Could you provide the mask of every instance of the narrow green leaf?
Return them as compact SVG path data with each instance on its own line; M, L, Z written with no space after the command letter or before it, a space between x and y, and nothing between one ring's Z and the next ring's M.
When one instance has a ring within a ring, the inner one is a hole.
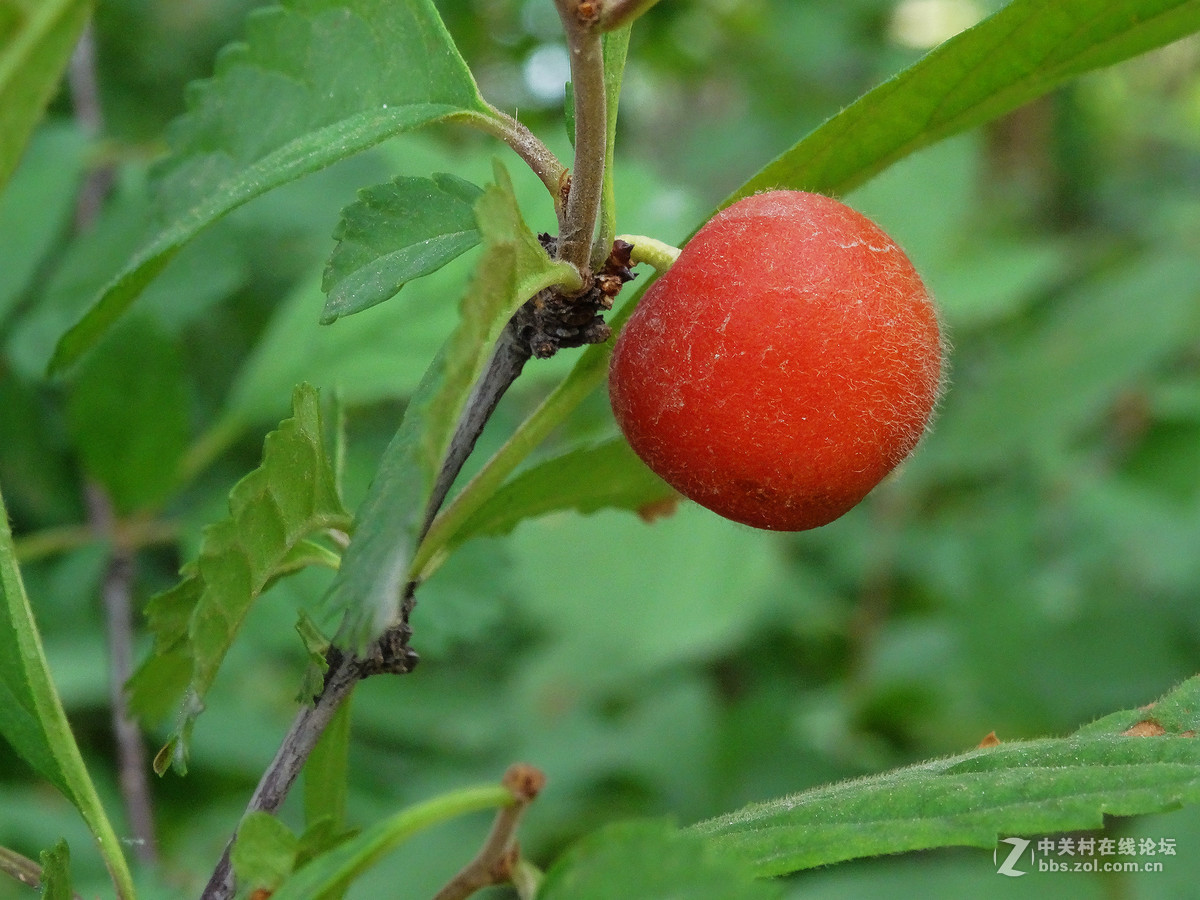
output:
M388 853L422 830L456 817L502 806L512 802L512 792L500 785L486 785L456 791L410 807L378 823L303 866L284 882L272 896L272 900L330 900L341 895L349 885Z
M180 248L206 226L237 207L275 187L339 161L396 134L440 120L491 115L431 0L291 0L283 5L253 11L247 22L246 43L231 46L219 57L215 77L192 87L188 111L168 133L173 153L159 169L157 191L164 224L102 292L82 319L61 338L50 367L56 371L75 361L117 319Z
M262 464L236 484L229 495L230 517L206 528L197 560L185 567L182 583L150 600L147 611L156 639L155 652L130 682L131 704L142 714L175 706L181 673L187 671L187 695L177 727L159 762L171 759L179 769L185 769L188 735L227 651L255 599L278 577L301 563L324 559L305 538L326 528L346 529L350 522L336 490L334 473L326 451L319 397L311 386L299 385L293 395L293 415L265 438Z
M310 755L304 766L304 809L306 826L311 828L321 821L329 821L332 833L340 833L345 826L349 764L349 746L352 696L341 705Z
M454 531L453 545L475 536L508 534L522 520L570 509L586 514L612 507L640 511L676 496L675 492L643 464L623 438L614 438L594 446L573 450L540 463L512 479L483 504L463 525Z
M322 288L329 295L320 321L327 324L391 298L409 281L430 274L479 243L480 237L474 215L474 205L483 191L475 185L449 174L436 174L430 179L401 176L390 182L360 191L358 201L345 209L334 236L338 242L326 268Z
M609 900L620 896L644 900L668 900L685 897L691 900L760 900L779 896L779 888L771 883L753 880L750 870L738 860L725 858L695 834L679 830L667 822L636 821L613 824L585 837L560 857L547 873L537 895L538 900Z
M15 169L28 140L46 105L52 97L91 12L90 0L0 0L0 190L4 186Z
M615 150L620 97L624 76L632 24L604 34L603 41L604 77L607 115L607 127L605 161L598 240L595 252L602 260L608 254L616 234L615 163Z
M944 846L994 847L999 834L1038 834L1103 827L1105 815L1127 816L1165 811L1200 801L1200 692L1200 677L1196 676L1151 707L1114 714L1066 738L1006 743L864 779L835 784L760 804L694 826L694 830L749 861L759 876L777 875L849 859Z
M262 889L272 891L290 875L295 865L300 842L298 837L275 816L257 810L247 815L239 825L230 858L240 886L249 890Z
M507 173L497 164L497 184L488 187L475 207L485 249L461 303L459 323L428 370L410 403L400 427L386 450L367 497L356 516L353 536L331 590L331 603L348 614L336 642L359 649L380 634L397 617L402 587L407 581L415 544L425 522L432 491L461 414L503 328L519 306L541 290L556 284L579 284L579 273L568 264L552 261L522 219Z
M86 769L50 675L44 651L17 563L6 508L0 495L0 734L24 760L55 786L77 807L98 843L120 898L134 897L130 872L118 841Z
M43 900L73 900L70 871L70 852L66 840L60 840L53 849L42 852L40 856L42 869L41 878L41 893Z
M925 146L995 118L1050 91L1068 79L1165 45L1200 29L1200 3L1195 0L1114 0L1100 4L1092 0L1015 0L993 16L937 47L913 66L868 93L804 138L749 180L725 204L762 190L785 187L837 194L849 191L896 161Z

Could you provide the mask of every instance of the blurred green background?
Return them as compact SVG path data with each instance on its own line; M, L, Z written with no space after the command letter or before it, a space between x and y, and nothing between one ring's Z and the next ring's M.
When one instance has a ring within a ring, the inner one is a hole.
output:
M1004 740L1066 733L1103 713L1150 702L1200 665L1200 45L1193 39L1086 78L994 124L911 157L847 198L903 244L939 300L952 345L950 382L935 427L903 469L846 518L817 532L776 536L729 524L690 504L650 524L622 511L528 521L509 538L468 543L421 591L413 623L422 663L412 677L366 681L355 695L350 815L359 825L440 791L498 777L516 759L543 767L550 781L522 831L525 850L541 864L585 830L623 815L668 815L685 824L760 799L970 748L993 729ZM249 0L100 0L95 24L106 134L88 141L73 123L68 96L59 97L0 203L0 471L52 669L91 766L118 820L100 590L105 548L69 539L51 553L38 541L84 521L84 476L104 478L121 513L159 503L180 539L138 555L136 602L167 586L208 523L222 515L227 489L257 462L263 433L285 414L293 382L339 389L349 406L348 496L357 502L418 378L450 326L470 257L407 288L396 300L329 327L318 327L320 274L339 209L362 187L397 175L449 171L484 183L498 155L515 175L532 226L547 229L554 218L540 186L501 145L459 129L401 139L252 203L204 234L175 261L117 332L65 383L41 375L54 339L134 247L148 215L145 177L189 80L209 74L217 48L238 36ZM636 28L622 109L617 178L620 229L679 243L732 188L826 117L999 4L966 0L667 0ZM305 657L294 630L297 607L318 613L326 575L308 572L266 595L232 653L197 726L190 774L153 783L162 868L143 874L147 897L196 896L291 717ZM1200 811L1110 823L1110 834L1176 839L1161 875L999 877L986 850L941 851L839 866L790 878L787 897L931 896L1200 897ZM566 61L551 0L438 0L487 98L525 121L566 156L561 110ZM103 871L73 810L0 745L0 843L31 856L67 836L81 894L106 895ZM351 897L427 897L473 854L488 825L485 816L431 832L375 869ZM482 459L571 364L570 354L528 370L480 442ZM72 238L73 197L90 166L117 162L116 190L94 230ZM555 436L555 447L614 431L605 396L598 393ZM199 445L212 462L182 491L172 485L180 456ZM0 881L0 899L32 894Z

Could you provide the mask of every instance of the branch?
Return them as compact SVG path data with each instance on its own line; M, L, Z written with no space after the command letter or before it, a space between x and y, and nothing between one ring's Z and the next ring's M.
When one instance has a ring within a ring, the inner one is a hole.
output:
M463 900L482 888L512 881L519 861L519 849L516 839L516 829L525 810L545 785L545 775L530 765L515 764L504 774L503 783L513 794L513 803L499 810L484 844L476 856L435 895L434 900Z
M470 122L499 136L526 160L555 197L561 228L553 253L588 275L601 198L607 146L607 112L601 34L595 27L594 4L572 0L556 0L570 46L576 108L575 168L564 209L561 199L568 178L558 159L519 122L498 112L494 117L471 117ZM532 356L553 353L538 343L543 310L549 306L551 316L566 317L572 347L605 339L609 333L591 309L611 307L611 298L627 279L628 257L607 264L602 284L587 278L585 315L556 303L533 297L503 330L483 375L473 389L435 483L421 535L423 539L498 402ZM409 584L398 623L381 638L379 659L362 660L331 648L325 686L312 707L301 710L250 800L245 813L277 811L336 710L361 678L383 671L409 672L417 659L407 645L411 632L408 625L417 582ZM228 843L202 895L202 900L229 900L236 888L229 856L236 836ZM516 825L497 822L502 835Z
M564 201L569 180L569 171L553 152L521 122L489 104L491 114L485 115L474 114L464 117L462 121L506 142L541 180L553 199L556 213L561 226L565 213Z
M93 24L88 22L70 59L68 74L74 117L84 134L94 139L103 134L105 123L100 103L95 61L95 42ZM114 184L116 167L112 161L91 169L81 188L76 202L75 229L79 232L87 231L93 226Z
M407 622L414 604L417 582L409 583L401 610L401 620L375 643L372 654L364 659L332 648L327 653L328 669L322 691L311 706L300 710L270 765L263 775L242 816L258 811L274 813L282 804L310 754L340 706L360 679L382 673L406 674L416 666L417 656L407 645L412 633ZM473 390L454 435L433 492L423 536L503 394L517 378L531 353L527 342L520 339L516 317L502 332L487 368ZM236 887L230 856L236 833L229 841L202 894L202 900L230 900Z
M601 35L597 27L596 3L577 0L555 0L566 36L569 50L575 111L575 159L563 225L559 237L557 256L583 271L589 266L596 224L599 217L607 142L607 108Z
M370 655L363 658L331 648L327 653L328 667L322 691L312 704L301 709L295 718L275 757L265 771L242 816L258 811L274 814L283 803L315 746L343 702L348 698L356 684L363 678L387 672L398 674L410 672L416 665L416 655L407 647L411 632L406 622L413 606L412 591L416 585L410 585L402 610L402 622L387 632L376 642ZM235 879L231 861L231 853L237 831L229 840L202 894L202 900L229 900L235 893Z
M140 728L129 712L124 687L132 672L134 619L131 607L136 556L133 547L119 543L111 498L101 485L89 482L84 488L89 530L97 537L110 543L111 549L102 590L108 648L111 715L118 762L118 784L134 838L134 852L142 863L154 864L158 857L145 748ZM94 29L88 22L70 59L68 76L75 119L84 133L95 140L105 129L96 69ZM92 229L114 184L115 163L92 168L80 189L76 202L74 228L80 234Z
M519 319L515 316L502 331L485 370L474 387L457 426L431 495L426 518L417 543L424 539L434 518L440 509L452 485L503 395L515 381L532 355L530 344L519 335Z
M141 730L130 713L124 687L133 672L134 640L134 622L132 598L136 559L133 549L117 541L112 502L104 488L94 483L88 483L85 489L85 502L90 526L96 536L109 542L111 549L102 588L102 595L108 646L111 717L117 753L118 784L134 839L134 852L141 862L154 865L158 857L146 751Z
M34 888L42 888L42 868L40 864L20 854L5 847L0 847L0 871L22 884ZM72 893L72 900L81 900L80 894Z

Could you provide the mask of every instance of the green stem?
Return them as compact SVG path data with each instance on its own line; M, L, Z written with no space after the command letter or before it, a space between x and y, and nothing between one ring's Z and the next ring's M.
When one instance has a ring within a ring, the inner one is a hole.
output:
M389 852L423 830L460 816L489 809L507 806L516 802L510 789L502 785L494 784L455 791L410 807L380 822L299 870L272 895L273 900L316 900L337 895Z
M680 249L659 240L640 235L633 235L625 234L618 236L618 240L624 241L632 245L631 257L634 264L643 263L650 265L661 274L671 267L680 254Z

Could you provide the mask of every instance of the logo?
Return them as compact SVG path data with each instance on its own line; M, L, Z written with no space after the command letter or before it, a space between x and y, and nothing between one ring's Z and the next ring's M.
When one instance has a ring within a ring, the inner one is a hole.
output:
M1028 873L1015 867L1030 844L1030 840L1016 837L1002 838L999 842L1012 845L1012 849L1002 863L998 863L999 847L994 849L993 860L998 866L996 873L1012 877L1018 877Z

